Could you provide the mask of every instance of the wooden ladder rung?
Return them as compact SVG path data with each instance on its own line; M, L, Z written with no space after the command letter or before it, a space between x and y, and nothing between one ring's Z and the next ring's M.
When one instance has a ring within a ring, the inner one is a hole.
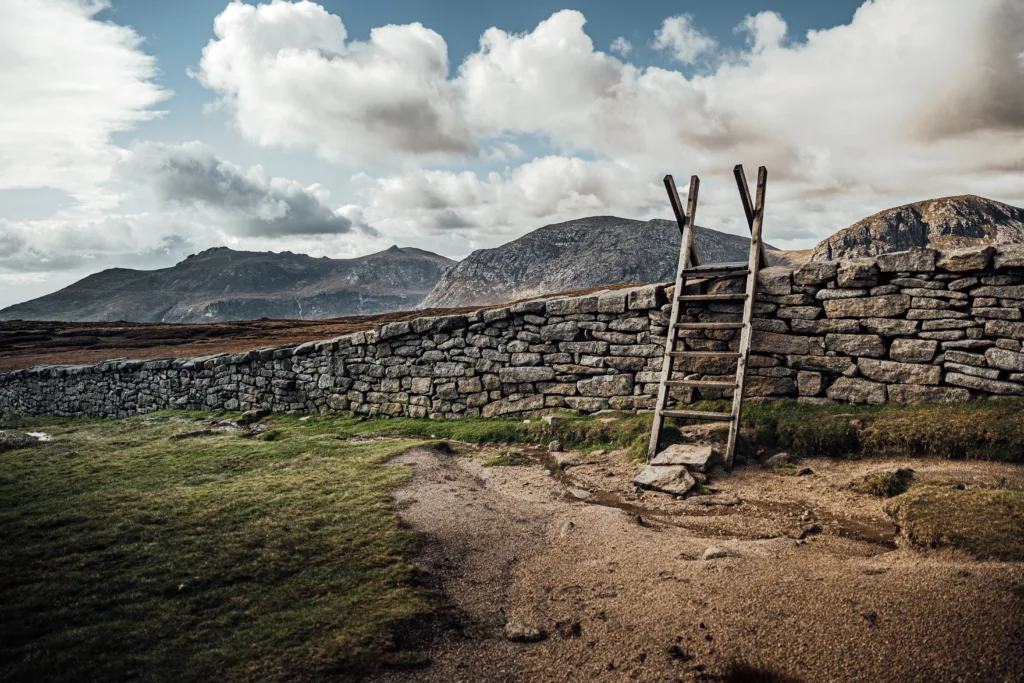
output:
M746 294L742 293L736 293L732 294L710 294L688 295L682 295L677 298L684 302L691 302L707 301L711 302L718 301L742 301L746 299Z
M686 272L691 272L695 274L699 274L708 271L747 270L749 263L745 262L730 262L711 264L700 265L689 268Z
M705 419L713 421L732 421L732 413L720 413L690 410L663 410L661 414L666 417L683 418L688 418Z
M706 381L700 380L667 380L665 383L670 386L685 386L703 388L732 389L736 389L736 382L730 382Z
M674 351L669 353L669 356L683 358L711 358L734 359L739 359L741 355L739 352L700 351Z
M676 323L675 329L700 330L733 329L742 329L746 323L740 322L698 322L694 323Z

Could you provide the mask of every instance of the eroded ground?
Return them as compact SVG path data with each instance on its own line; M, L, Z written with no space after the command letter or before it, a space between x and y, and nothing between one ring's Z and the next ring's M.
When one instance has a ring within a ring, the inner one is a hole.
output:
M1019 465L931 460L808 460L811 475L787 476L755 466L711 474L710 486L718 492L677 500L664 494L632 490L633 467L618 453L557 456L527 451L533 464L510 467L483 466L497 451L488 448L457 456L418 448L395 461L412 467L415 475L399 493L403 522L425 538L420 564L439 583L452 607L453 622L440 618L425 634L432 663L423 669L388 673L381 680L469 681L718 680L733 662L762 666L803 681L1024 681L1024 566L1018 563L978 562L957 551L919 551L899 546L895 525L883 511L883 499L850 491L847 486L875 470L912 467L916 480L945 479L980 485L1024 487ZM538 642L514 642L507 637L510 629L524 636L541 629L546 637ZM726 556L703 559L710 546Z

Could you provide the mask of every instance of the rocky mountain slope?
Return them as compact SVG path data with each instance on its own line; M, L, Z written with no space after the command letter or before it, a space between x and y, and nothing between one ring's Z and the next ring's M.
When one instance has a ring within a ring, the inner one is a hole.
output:
M415 307L431 290L454 261L428 251L394 247L379 253L353 259L314 258L303 254L235 251L222 246L196 254L170 268L148 271L115 268L96 273L55 293L0 310L0 320L130 321L147 322L212 322L261 318L316 319L404 310Z
M811 256L811 261L821 261L868 256L904 250L917 245L945 249L974 246L982 244L1024 243L1024 209L973 195L961 195L917 202L881 211L837 232L816 246Z
M676 222L665 220L638 221L608 216L598 216L545 226L500 247L475 251L445 275L420 307L450 307L494 304L535 295L576 290L609 284L666 281L675 278L680 240ZM749 253L749 238L731 235L697 226L695 237L696 249L704 263L746 261Z

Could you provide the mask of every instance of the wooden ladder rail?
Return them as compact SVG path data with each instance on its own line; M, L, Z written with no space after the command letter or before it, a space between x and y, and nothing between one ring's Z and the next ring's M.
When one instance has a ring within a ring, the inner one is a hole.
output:
M762 231L767 173L765 166L759 167L754 206L750 205L750 196L742 165L737 165L734 169L734 174L740 193L751 234L746 291L742 319L743 323L740 341L736 375L736 384L733 395L730 429L725 457L725 469L730 472L734 462L736 443L745 387L746 367L751 344L752 328L751 322L757 287L759 270L763 264L766 268L768 263L761 237Z
M681 302L679 297L683 292L686 268L690 265L700 265L694 246L694 233L693 229L699 189L699 178L695 175L691 176L686 213L683 211L672 175L665 175L664 182L681 234L681 243L675 283L675 287L667 333L665 351L647 456L648 461L656 455L664 420L664 413L673 362L673 353L676 341L676 330Z

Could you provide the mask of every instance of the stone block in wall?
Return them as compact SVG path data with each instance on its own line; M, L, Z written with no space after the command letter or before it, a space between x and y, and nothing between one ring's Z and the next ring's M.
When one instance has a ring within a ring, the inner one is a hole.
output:
M843 374L849 376L856 373L857 369L852 359L841 356L791 355L787 355L787 365L791 368L798 370L826 371L832 374Z
M815 295L817 300L821 301L839 299L845 299L863 297L868 295L868 290L861 288L849 289L839 288L833 289L821 289Z
M809 354L812 346L820 346L820 340L816 338L763 332L755 330L752 335L751 342L751 351L758 352L804 355Z
M953 362L943 362L943 368L947 373L954 372L990 379L998 379L1000 374L1000 370L993 368L987 368Z
M583 296L579 297L572 297L547 300L546 309L548 315L570 315L588 313L596 313L598 310L598 296Z
M777 311L776 316L781 319L794 319L813 320L819 318L822 313L822 309L817 306L781 306Z
M633 393L634 382L632 375L622 374L617 374L592 377L592 378L578 381L576 386L580 396L603 397L629 395Z
M771 319L753 318L751 324L752 329L761 331L782 334L786 334L791 330L786 320Z
M818 396L822 391L824 387L824 381L823 376L820 372L804 371L797 372L797 388L800 396Z
M537 391L543 394L569 396L577 395L576 383L550 382L541 382L537 384Z
M984 325L985 336L992 337L1003 337L1013 339L1024 339L1024 322L1017 322L997 320L988 320Z
M980 367L984 367L988 364L986 358L983 354L967 352L953 348L954 349L944 350L944 357L947 361Z
M640 371L645 367L646 361L644 357L634 357L612 356L604 359L606 366L622 372L636 372Z
M664 351L664 346L659 344L638 344L636 345L611 345L609 351L612 355L617 356L648 357L655 357L663 355Z
M609 405L613 410L629 411L654 410L656 400L653 397L645 396L616 396L608 399Z
M524 412L534 410L538 410L544 408L544 399L543 395L535 394L516 399L509 398L496 400L482 407L481 411L482 417L493 417L507 414Z
M951 372L946 374L945 381L949 384L996 394L1007 395L1017 395L1024 394L1024 385L1013 382L1003 381L988 379L960 373Z
M796 384L792 378L786 377L752 376L748 375L746 379L744 393L745 396L791 396L796 394L797 388ZM729 375L725 379L731 380L733 376Z
M1007 286L982 286L974 288L970 292L970 296L977 298L988 297L1001 299L1024 300L1024 285L1011 285Z
M991 319L1014 320L1022 320L1022 311L1017 308L972 308L970 314L975 318Z
M498 372L500 380L504 383L529 383L553 380L556 372L553 367L506 367L500 368Z
M968 401L971 397L969 390L965 388L941 387L914 385L889 385L888 390L888 401L903 404L936 403L950 403Z
M710 282L707 287L707 294L744 293L746 288L746 281L745 277L731 277L718 279Z
M878 335L848 334L826 334L825 339L825 345L826 349L845 355L859 357L869 357L880 358L885 356L886 346L882 339Z
M627 290L627 301L629 310L645 310L658 308L666 302L665 298L664 287L660 285L647 285L649 286L640 287Z
M649 330L651 323L650 318L632 317L628 317L615 320L609 322L609 329L614 331L625 332L631 332L635 333Z
M1000 348L990 348L985 352L984 357L988 364L992 367L1015 372L1024 372L1024 353L1017 352Z
M624 313L627 309L627 299L628 295L626 290L612 290L614 291L605 292L598 295L598 312L603 313Z
M803 264L793 272L792 277L793 283L797 285L810 285L823 284L831 280L836 277L838 269L838 263L834 261L829 261L825 262L808 262Z
M940 383L942 376L941 370L938 366L907 363L861 358L857 364L860 373L869 379L892 383L935 385Z
M412 332L411 323L407 321L387 323L376 330L378 340L384 340L411 333Z
M886 296L833 300L823 302L827 318L864 318L893 317L901 315L910 308L911 297L904 294Z
M771 295L787 295L792 293L792 270L789 268L778 266L761 269L758 273L758 291Z
M860 319L860 325L865 331L885 337L907 337L916 333L921 326L921 323L914 321L904 321L904 319L887 317L866 317Z
M630 334L612 331L593 331L588 333L588 336L593 338L593 339L614 344L633 344L637 342L636 334Z
M878 284L879 272L874 258L844 260L840 262L836 282L840 288L851 288L872 287Z
M586 412L596 412L600 410L606 410L610 408L610 402L605 398L571 396L564 399L567 406L575 410Z
M558 323L544 326L540 328L540 339L544 341L571 341L576 338L579 332L578 322L574 321L568 321L566 322Z
M907 272L916 273L933 272L936 268L937 251L933 249L913 246L910 250L879 255L877 259L877 264L880 271L884 273Z
M900 362L921 363L931 362L935 356L938 346L938 342L934 340L914 339L895 339L891 344L889 356L892 360Z
M879 405L886 403L887 393L887 388L885 384L846 377L840 377L825 391L829 399L851 403L874 404Z
M1002 244L995 247L996 251L994 257L994 268L999 269L1014 267L1024 267L1024 245L1020 244Z
M836 319L804 320L796 319L789 322L794 333L806 335L810 335L828 333L845 333L850 334L859 332L860 326L857 320L847 319Z
M974 247L940 251L937 262L938 268L951 272L964 272L976 270L982 270L988 267L995 252L994 248L990 246L980 248Z
M512 304L509 308L512 313L521 315L526 314L531 314L536 315L545 313L546 307L546 300L533 300Z

